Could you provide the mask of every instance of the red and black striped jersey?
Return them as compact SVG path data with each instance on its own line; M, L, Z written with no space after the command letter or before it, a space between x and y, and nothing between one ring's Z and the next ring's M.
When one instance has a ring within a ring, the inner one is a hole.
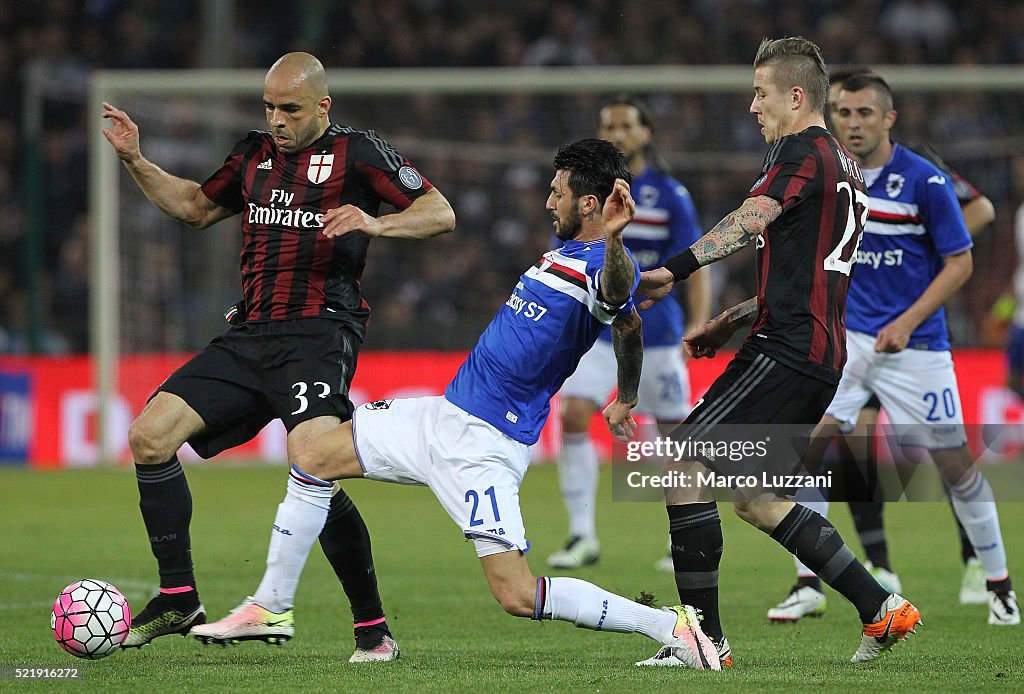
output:
M815 126L775 141L765 158L761 176L750 190L749 197L768 196L781 203L783 212L756 240L758 313L746 342L755 349L797 370L827 382L838 383L846 360L845 310L848 285L867 212L867 197L863 175L854 158L823 128Z
M222 167L204 182L201 190L213 203L242 214L241 276L248 322L315 317L341 319L362 337L370 310L360 294L360 278L365 265L369 238L356 232L331 239L322 235L323 215L329 210L349 203L376 217L384 202L402 210L433 187L408 161L373 131L359 131L335 124L307 148L291 155L278 152L269 132L253 131L237 143Z

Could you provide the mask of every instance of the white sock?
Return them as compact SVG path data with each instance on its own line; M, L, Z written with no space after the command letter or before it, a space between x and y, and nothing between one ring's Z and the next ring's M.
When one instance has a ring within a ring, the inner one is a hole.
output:
M963 527L985 571L988 580L996 581L1005 579L1008 575L1008 569L1005 548L1001 534L1000 525L992 488L979 469L975 467L965 480L950 489L950 495L955 513Z
M299 579L309 553L325 524L332 494L333 484L306 474L292 465L285 498L278 508L271 537L267 558L267 566L261 582L253 597L258 604L273 612L279 613L292 608Z
M826 519L828 517L829 503L820 489L813 488L799 488L794 498L796 502L816 512ZM802 562L794 555L793 557L797 575L799 577L811 577L816 576L815 572Z
M543 600L542 614L544 618L573 622L577 627L595 630L625 633L640 633L662 644L670 644L677 614L645 606L604 590L593 584L579 579L564 577L543 577L538 580L538 591L545 594L538 596L538 601Z
M569 536L590 539L596 538L595 512L598 483L599 478L597 453L589 437L589 432L588 433L564 434L562 455L558 463L559 476L562 493L569 519Z

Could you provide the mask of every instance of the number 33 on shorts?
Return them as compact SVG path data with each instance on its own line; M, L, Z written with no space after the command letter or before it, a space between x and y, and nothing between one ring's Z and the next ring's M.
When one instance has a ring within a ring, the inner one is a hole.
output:
M297 409L291 412L291 415L295 415L300 414L309 408L309 401L307 393L311 395L315 393L315 396L325 400L330 394L330 385L321 381L317 381L310 384L300 381L293 384L292 388L295 392L294 397L297 402ZM309 393L310 389L314 392Z

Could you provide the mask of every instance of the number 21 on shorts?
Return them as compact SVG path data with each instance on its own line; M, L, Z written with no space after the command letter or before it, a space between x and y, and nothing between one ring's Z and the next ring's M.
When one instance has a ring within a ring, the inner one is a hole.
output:
M471 505L469 526L474 527L484 525L486 521L477 514L485 511L481 506L481 496L476 490L470 489L465 493L465 502ZM496 497L494 485L483 491L483 496L489 497L490 505L494 523L499 523L501 519Z

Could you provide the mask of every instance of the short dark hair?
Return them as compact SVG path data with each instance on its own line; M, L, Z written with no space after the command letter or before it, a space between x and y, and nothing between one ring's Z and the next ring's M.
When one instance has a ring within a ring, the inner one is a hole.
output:
M609 141L592 138L561 146L554 157L553 164L556 171L563 170L569 172L568 185L576 198L588 195L595 195L602 204L612 192L616 178L621 178L628 182L631 182L631 174L623 154Z
M854 75L872 73L871 68L861 65L853 66L835 66L830 69L829 76L829 85L841 84Z
M841 87L844 91L857 92L867 88L871 88L875 90L879 97L883 110L888 111L893 110L894 106L894 97L891 89L885 80L878 74L869 71L855 73L842 81Z
M802 37L787 37L778 39L764 39L759 47L754 60L754 68L777 63L781 68L774 73L775 83L785 89L795 86L803 87L808 96L811 107L822 112L827 101L828 81L828 73L820 50L816 44Z

